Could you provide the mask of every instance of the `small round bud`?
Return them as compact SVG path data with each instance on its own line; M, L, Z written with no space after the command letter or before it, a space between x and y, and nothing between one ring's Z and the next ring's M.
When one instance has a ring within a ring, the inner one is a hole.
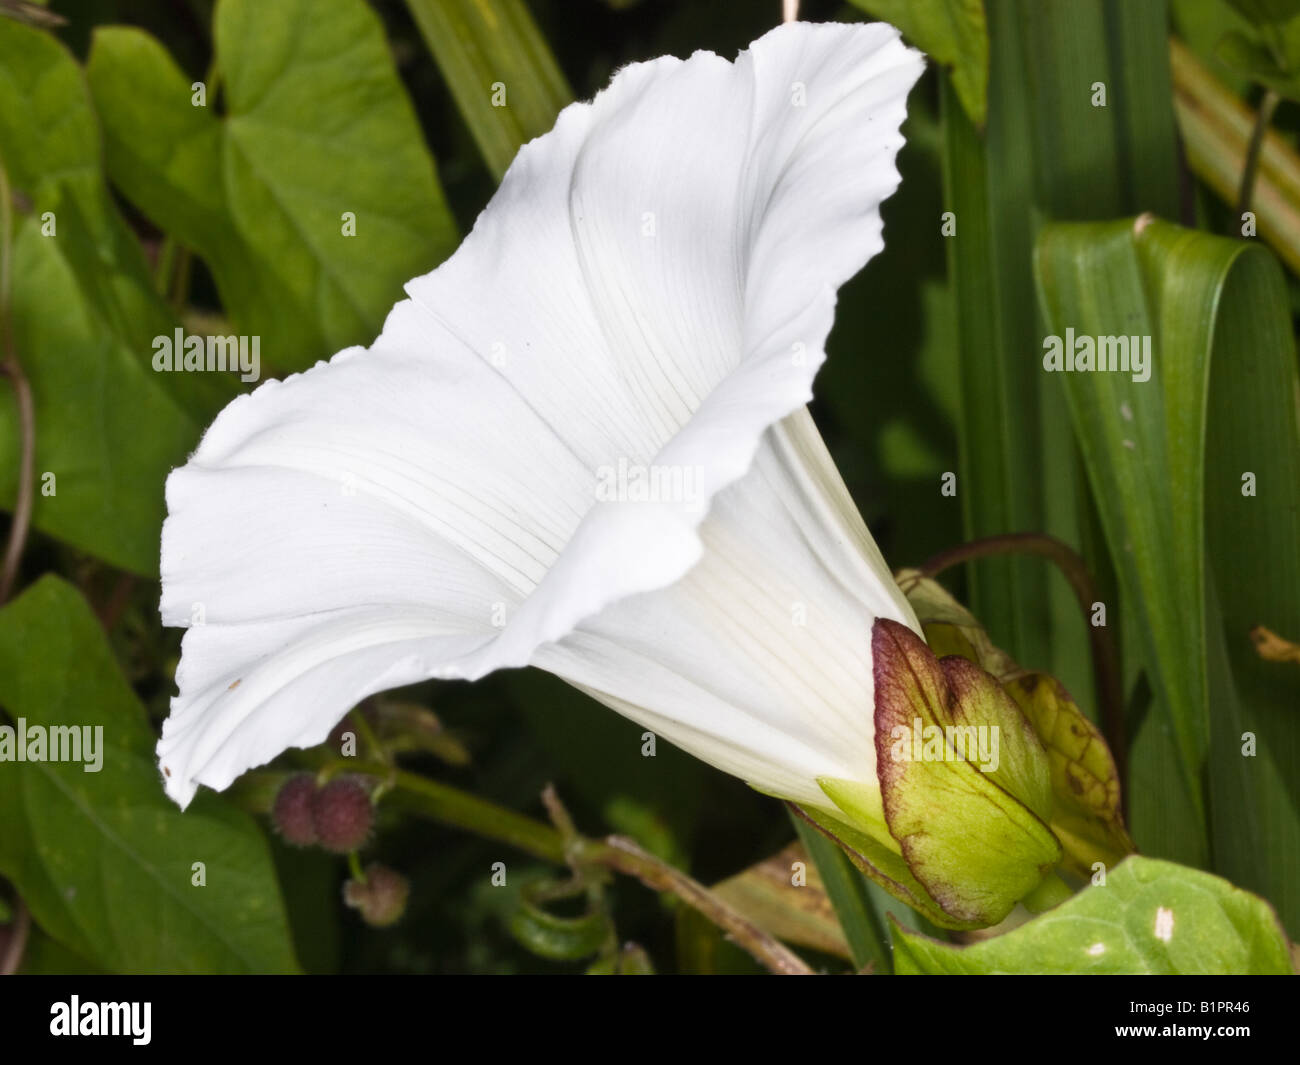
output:
M397 922L404 913L409 893L409 880L394 870L373 862L365 870L365 881L350 880L345 883L343 892L345 904L358 910L365 923L373 927L387 927Z
M309 773L301 773L288 778L277 793L272 810L272 821L277 831L287 843L300 847L309 846L319 841L312 810L314 794L316 790L314 776Z
M373 807L368 792L356 778L344 776L333 779L315 793L312 800L312 815L319 844L327 850L343 854L359 849L367 841L373 820Z

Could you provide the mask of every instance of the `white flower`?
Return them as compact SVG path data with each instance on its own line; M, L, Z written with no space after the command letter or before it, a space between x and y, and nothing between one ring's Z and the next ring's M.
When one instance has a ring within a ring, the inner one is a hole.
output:
M184 807L201 783L217 790L290 747L314 746L365 695L431 678L477 678L502 667L538 665L719 768L783 798L826 805L817 777L875 782L870 631L877 616L918 628L804 409L832 322L836 289L882 248L880 203L894 191L906 96L924 65L889 26L792 24L771 31L732 64L708 52L628 66L592 103L566 107L552 132L524 147L460 251L433 273L410 282L376 342L233 401L212 424L188 464L169 477L162 543L163 620L188 629L170 715L157 748L168 794Z

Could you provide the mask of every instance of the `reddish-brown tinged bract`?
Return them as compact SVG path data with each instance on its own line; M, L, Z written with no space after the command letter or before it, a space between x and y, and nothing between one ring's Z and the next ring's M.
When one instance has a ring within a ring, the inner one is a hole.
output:
M319 844L327 850L343 854L359 849L368 838L373 821L373 809L369 794L359 781L352 777L338 777L317 790L312 800L312 815Z
M319 842L312 807L316 789L314 777L309 772L291 776L281 787L275 799L272 811L272 818L274 826L284 840L294 846L305 847Z

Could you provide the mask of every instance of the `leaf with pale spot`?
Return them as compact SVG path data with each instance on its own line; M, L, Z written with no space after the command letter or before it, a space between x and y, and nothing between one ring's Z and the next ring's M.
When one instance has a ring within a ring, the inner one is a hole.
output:
M1265 901L1216 876L1169 862L1133 856L1109 872L1104 885L1092 886L1052 910L1003 935L962 948L893 927L896 973L901 974L1136 974L1191 975L1234 974L1281 975L1293 973L1287 940L1273 910Z

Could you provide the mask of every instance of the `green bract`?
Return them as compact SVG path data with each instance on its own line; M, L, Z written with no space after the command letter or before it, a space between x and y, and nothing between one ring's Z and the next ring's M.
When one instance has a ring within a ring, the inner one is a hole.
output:
M918 886L929 904L920 907L938 923L953 926L993 925L1005 917L1018 900L1031 893L1061 858L1061 848L1044 821L1050 810L1049 766L1044 750L1020 710L990 675L968 660L954 656L939 660L908 628L882 618L873 628L876 748L880 793L852 782L825 779L818 782L850 822L899 855L916 883L906 892L914 903ZM862 856L868 865L881 863L879 850Z
M1080 877L1119 861L1133 849L1120 813L1119 781L1104 739L1053 677L1024 670L994 645L972 616L937 584L913 570L897 575L930 643L929 647L907 628L886 620L876 621L872 636L878 789L853 781L825 779L818 781L835 807L802 811L827 835L834 837L868 877L941 927L972 928L1000 923L1019 901L1032 898L1057 864Z

